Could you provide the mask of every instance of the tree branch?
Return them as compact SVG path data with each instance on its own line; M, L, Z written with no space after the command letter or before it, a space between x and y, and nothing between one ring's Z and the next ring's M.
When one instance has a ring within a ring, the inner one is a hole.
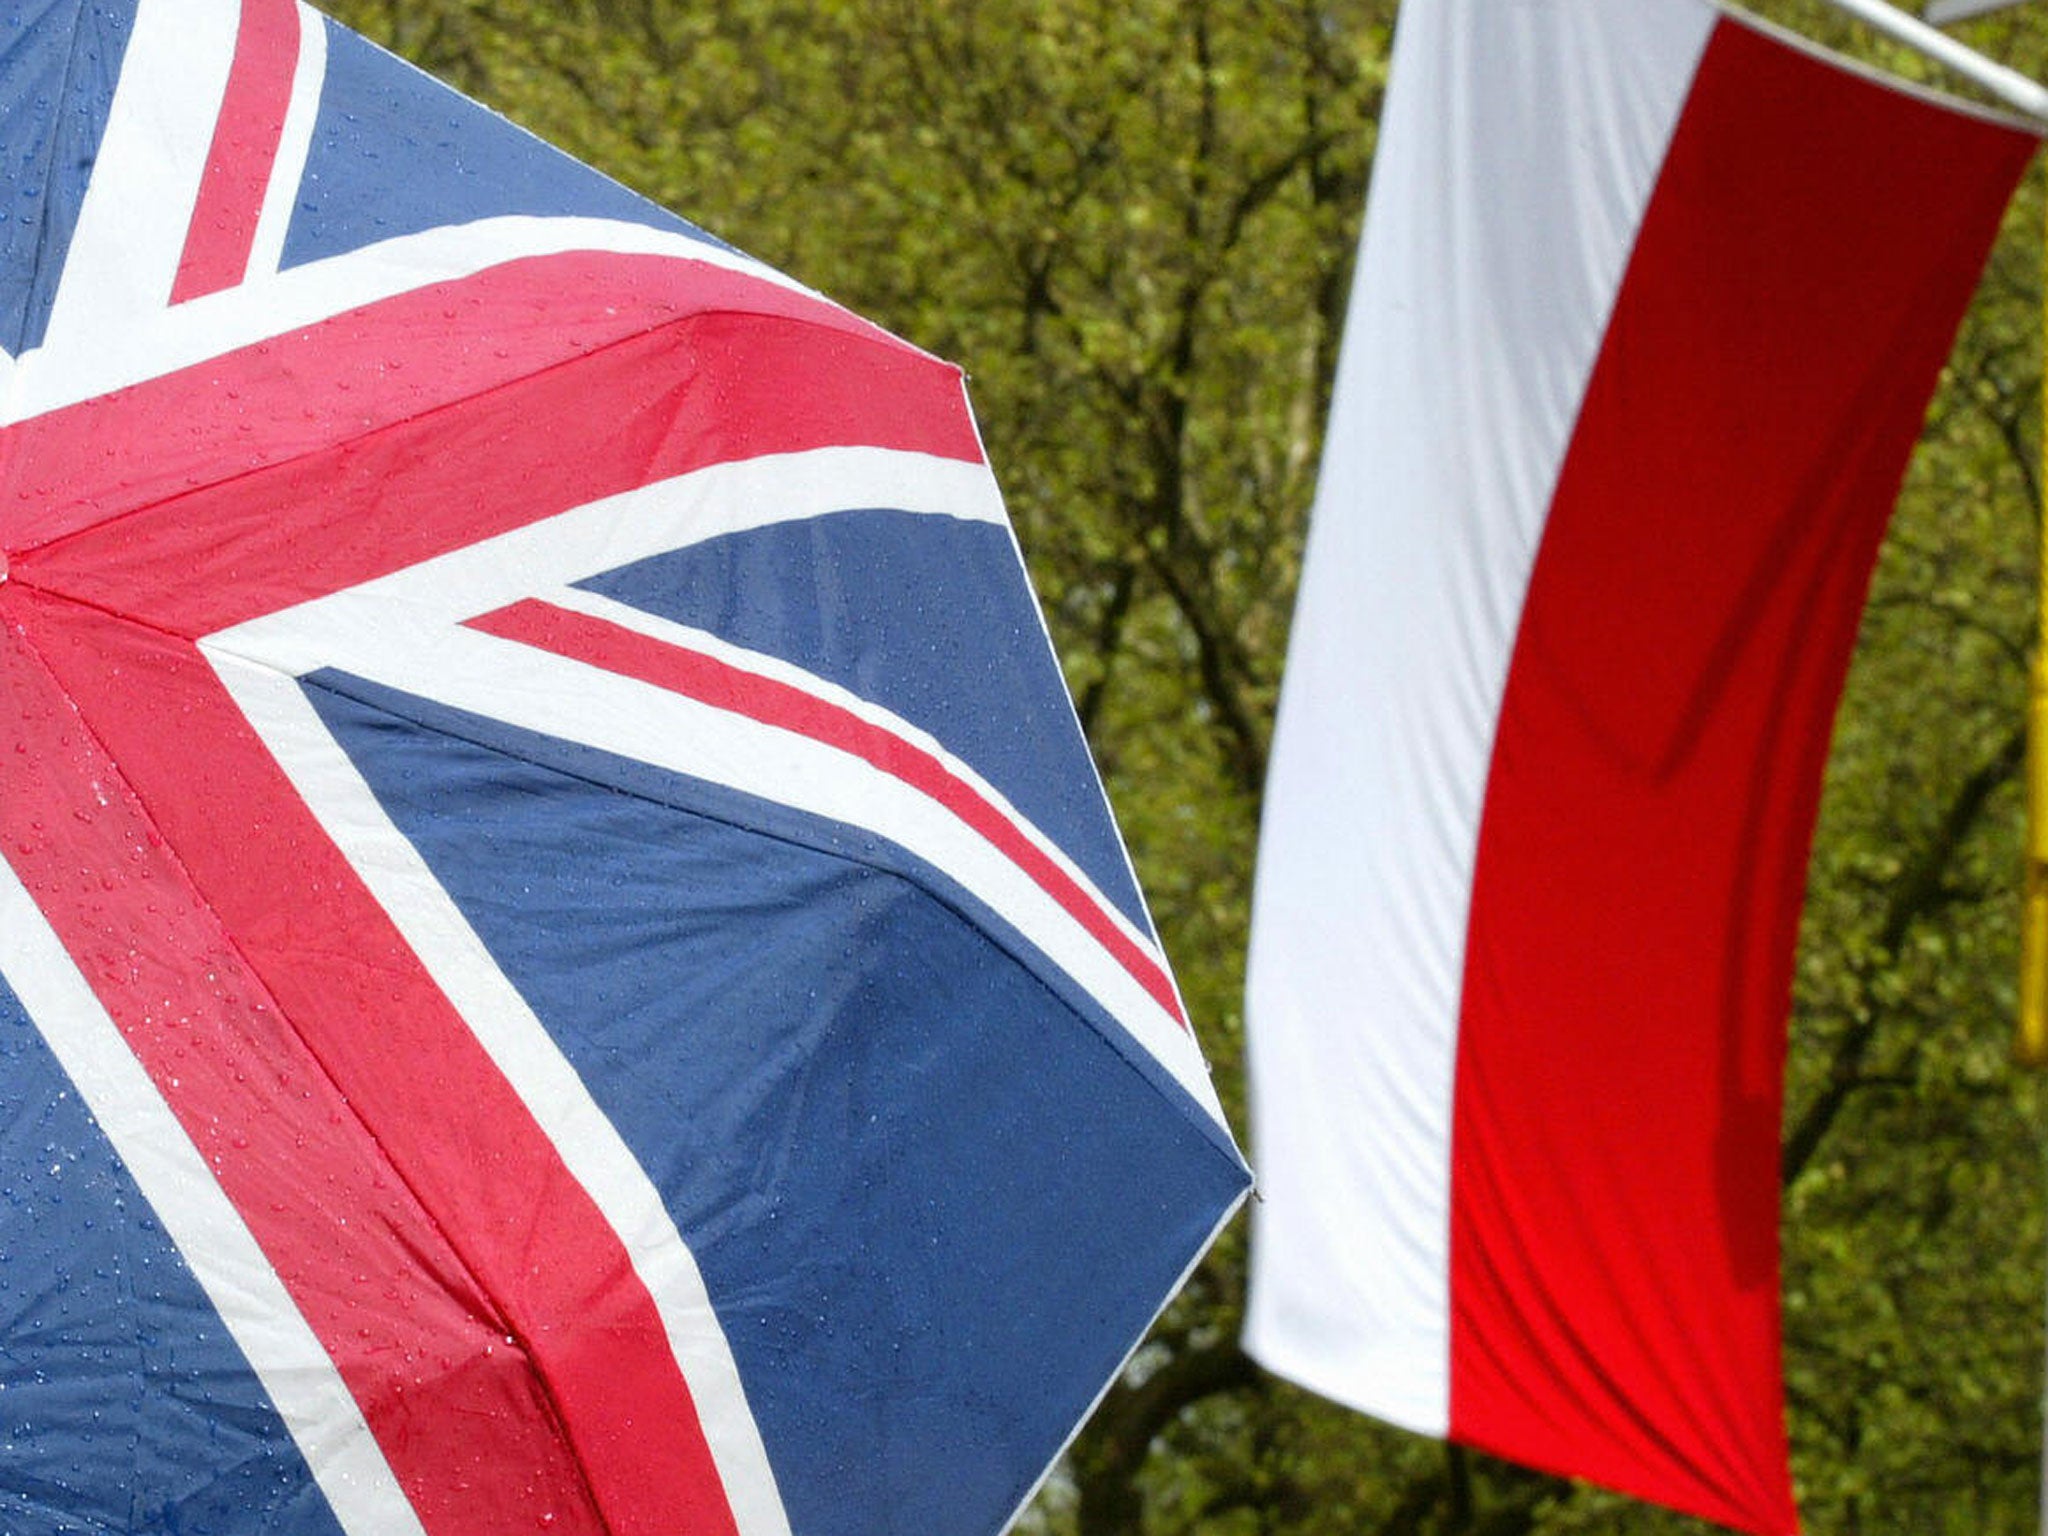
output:
M1981 818L1991 795L2017 773L2025 755L2025 730L2012 732L1991 757L1961 783L1933 837L1894 885L1875 943L1880 956L1895 955L1914 925L1946 905L1954 893L1947 874L1960 849ZM1849 1026L1837 1047L1825 1083L1785 1139L1781 1160L1781 1184L1790 1185L1807 1167L1848 1101L1866 1082L1863 1069L1884 1017L1874 1008Z

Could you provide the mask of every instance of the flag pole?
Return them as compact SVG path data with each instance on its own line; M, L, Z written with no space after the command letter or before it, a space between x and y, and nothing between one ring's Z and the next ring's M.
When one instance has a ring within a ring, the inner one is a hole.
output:
M1951 69L1993 95L2012 109L2039 121L2048 122L2048 87L1988 58L1884 0L1829 0L1830 4Z

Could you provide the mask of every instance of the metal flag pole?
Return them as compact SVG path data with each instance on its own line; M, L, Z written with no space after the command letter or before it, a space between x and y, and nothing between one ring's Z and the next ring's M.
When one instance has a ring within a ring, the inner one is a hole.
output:
M1930 0L1924 11L1924 19L1931 24L1939 26L1999 10L2012 8L2028 0Z
M2048 122L2048 88L1988 58L1884 0L1829 0L1830 4L1951 69L1993 95L2014 110L2043 122ZM1957 16L1992 8L1980 3L1970 10L1956 10Z

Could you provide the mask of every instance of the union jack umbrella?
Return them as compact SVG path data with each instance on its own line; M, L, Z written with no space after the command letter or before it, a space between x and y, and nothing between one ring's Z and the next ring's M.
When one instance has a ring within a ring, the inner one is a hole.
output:
M1010 1518L1247 1183L1063 691L956 372L625 191L290 0L0 0L0 1344L0 1530L706 1534L990 1532Z

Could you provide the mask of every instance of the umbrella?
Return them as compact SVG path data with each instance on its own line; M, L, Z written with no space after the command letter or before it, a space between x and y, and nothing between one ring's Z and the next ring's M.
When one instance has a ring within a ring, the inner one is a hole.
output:
M11 1531L990 1532L1013 1515L1247 1183L1056 671L957 372L640 199L290 0L0 4L0 552L0 1524Z

